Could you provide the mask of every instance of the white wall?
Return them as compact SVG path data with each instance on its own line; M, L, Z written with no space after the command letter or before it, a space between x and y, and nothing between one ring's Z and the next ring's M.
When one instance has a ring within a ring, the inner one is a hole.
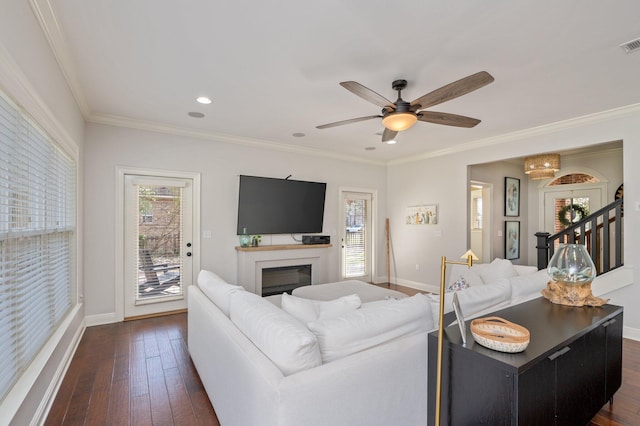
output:
M86 131L85 168L85 192L86 246L85 269L86 313L88 317L115 313L115 222L116 166L197 172L201 173L201 231L212 230L212 239L201 239L201 268L213 270L231 283L237 283L237 257L235 248L238 244L236 230L239 174L286 178L289 174L294 179L328 182L323 233L331 236L332 244L329 266L329 281L339 280L339 264L340 246L337 235L339 230L338 187L368 188L378 191L378 219L376 229L379 236L376 249L379 275L385 275L384 248L384 224L386 200L386 172L384 166L361 163L242 145L94 124L89 124ZM293 243L289 236L263 237L263 244Z
M84 122L31 9L28 1L4 1L0 15L0 89L26 109L44 129L68 151L79 163L79 187L82 181L81 161ZM84 316L82 305L78 304L66 319L0 405L0 424L38 424L46 410L46 406L65 370L66 363L83 330ZM82 249L78 246L78 276L81 277ZM82 217L78 219L78 238L82 239ZM82 205L82 199L78 196L78 205Z
M634 278L640 276L640 246L636 242L640 236L640 213L633 208L640 197L640 169L634 163L640 156L640 110L637 106L622 110L540 128L475 143L476 148L461 152L449 152L409 162L395 162L388 167L388 214L391 219L391 233L393 241L395 271L393 275L399 283L421 288L439 284L440 260L443 255L451 259L459 256L467 250L466 222L467 218L467 165L490 162L542 152L549 152L619 140L623 140L623 168L626 200L624 232L625 267L632 269ZM640 311L635 307L640 299L640 285L634 284L608 295L612 303L624 306L626 333L640 339ZM439 204L440 221L437 226L414 226L404 225L401 219L405 208L420 201ZM529 220L529 233L536 231L538 218ZM493 212L501 216L503 212ZM533 250L531 241L529 251ZM420 270L415 269L418 262Z

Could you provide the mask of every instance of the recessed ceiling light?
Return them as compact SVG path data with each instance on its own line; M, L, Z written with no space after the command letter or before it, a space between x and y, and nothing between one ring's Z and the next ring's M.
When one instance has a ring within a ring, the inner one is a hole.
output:
M187 114L191 117L196 118L202 118L206 115L200 112L190 112Z
M306 136L305 133L297 132L295 133L293 133L292 136L297 137L302 137Z
M198 103L207 105L212 103L210 102L212 102L210 98L205 96L201 96L196 99L196 100Z
M397 142L397 141L392 139L392 140L387 141L386 143L390 145L398 143Z

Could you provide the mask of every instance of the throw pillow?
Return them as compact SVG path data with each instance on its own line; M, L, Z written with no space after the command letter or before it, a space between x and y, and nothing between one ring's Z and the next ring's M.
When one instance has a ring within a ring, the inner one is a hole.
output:
M462 274L459 278L452 283L446 288L446 292L450 292L459 291L470 287L465 278Z
M405 336L428 331L434 328L431 316L431 309L428 301L421 293L414 296L398 300L391 299L362 304L361 309L355 310L335 318L314 321L308 324L309 329L317 336L323 361L330 362L335 360Z
M240 291L245 291L243 287L229 284L213 272L205 270L201 270L198 276L198 285L205 295L228 317L229 315L229 306L230 296L234 293Z
M451 286L462 277L469 288L470 287L485 284L475 265L470 268L465 265L452 265L450 272L450 278L448 283L448 287Z
M258 295L246 291L233 294L230 303L230 318L240 331L281 370L284 375L288 375L321 365L322 361L316 337L301 322Z
M357 294L347 295L331 301L321 301L303 298L282 293L281 306L283 310L306 324L306 323L320 319L334 318L350 311L360 308L361 304L361 300Z

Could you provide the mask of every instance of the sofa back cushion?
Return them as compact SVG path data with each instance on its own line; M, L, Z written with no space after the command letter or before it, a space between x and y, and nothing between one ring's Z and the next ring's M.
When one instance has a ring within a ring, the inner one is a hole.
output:
M417 294L413 296L398 300L393 299L377 301L363 304L361 308L334 318L318 320L307 324L309 328L318 338L323 362L329 362L401 337L428 331L434 328L429 303L423 294Z
M246 291L233 293L230 302L230 318L240 331L281 370L284 375L288 375L321 365L322 361L316 336L307 329L303 323L268 301L255 294Z
M242 286L233 285L229 284L213 272L206 270L201 270L198 276L198 285L202 291L225 315L229 316L229 308L230 298L233 293L245 290Z
M545 268L532 274L516 276L510 279L512 289L511 304L517 304L533 298L541 296L541 292L546 286L546 285L551 279Z
M511 262L511 261L504 259L496 258L489 264L482 264L471 267L477 269L482 279L485 284L491 284L502 279L514 277L518 275L518 273Z
M283 310L306 324L306 323L322 319L334 318L348 312L358 309L362 304L359 296L355 294L345 296L329 301L321 301L302 298L283 293L281 300L281 306Z
M457 293L463 317L469 318L477 314L485 312L491 309L497 309L508 304L511 298L511 285L509 279L505 278L492 283L468 288L457 292L446 293L444 299L444 314L453 311L453 295ZM434 324L437 328L439 319L440 295L436 294L429 294L425 296L430 301Z

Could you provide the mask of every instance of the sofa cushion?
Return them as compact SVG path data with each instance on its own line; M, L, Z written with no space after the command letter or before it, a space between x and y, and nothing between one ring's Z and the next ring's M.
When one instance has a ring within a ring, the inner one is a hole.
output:
M239 291L244 291L243 286L231 285L226 282L216 274L207 270L201 270L198 276L198 285L205 295L221 310L229 317L229 301L232 294Z
M517 304L538 296L541 296L541 291L545 288L547 283L550 279L546 269L542 269L532 274L518 276L510 279L512 289L511 304Z
M535 273L539 270L536 266L520 265L513 265L514 268L518 274L519 275L527 275Z
M423 294L418 294L399 300L393 299L377 301L363 304L361 308L347 313L338 317L320 320L308 323L308 327L318 338L323 361L329 362L401 337L428 331L434 328L429 303Z
M348 312L359 308L362 304L358 294L353 294L345 296L329 301L322 301L307 299L283 293L281 300L281 306L283 310L303 322L306 323L322 319L334 318Z
M258 295L246 291L233 293L230 302L230 319L238 328L246 336L281 370L284 375L288 375L321 365L322 361L316 337L301 322Z
M479 285L484 285L483 279L481 277L476 266L469 267L465 265L457 265L455 264L451 266L451 272L449 281L447 287L454 286L456 282L460 281L461 277L464 280L468 287Z
M487 265L478 265L479 267L478 271L482 279L485 284L490 284L505 278L510 278L518 275L518 273L511 262L511 261L504 259L497 258Z
M453 295L457 293L463 317L469 318L477 314L502 307L509 303L511 296L511 285L509 279L504 278L491 284L471 287L457 292L446 293L444 299L444 314L453 311ZM430 301L434 324L437 328L439 319L440 294L429 294L425 296Z

